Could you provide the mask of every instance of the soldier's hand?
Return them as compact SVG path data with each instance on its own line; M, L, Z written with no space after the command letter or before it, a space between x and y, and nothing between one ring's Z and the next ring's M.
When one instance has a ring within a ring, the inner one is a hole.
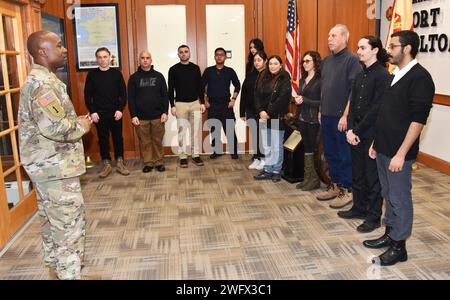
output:
M99 119L99 115L97 113L93 113L92 115L91 113L91 118L93 123L98 123L100 118Z
M167 114L163 113L165 114L162 114L161 118L161 122L163 123L167 122L168 118Z
M175 117L177 117L177 111L176 107L172 107L171 110L171 114Z
M80 116L82 117L78 117L78 121L83 128L84 128L85 132L85 134L89 132L91 128L92 121L88 118L84 117L86 116Z

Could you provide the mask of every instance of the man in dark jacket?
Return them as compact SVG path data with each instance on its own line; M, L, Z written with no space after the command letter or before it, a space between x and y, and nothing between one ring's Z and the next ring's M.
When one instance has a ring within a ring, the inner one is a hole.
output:
M139 55L140 65L138 71L131 76L128 83L128 90L129 108L132 120L132 124L135 126L144 160L144 164L143 173L151 172L155 167L158 172L164 172L165 170L163 158L164 154L164 150L162 142L165 132L165 123L168 119L168 113L169 103L167 87L164 76L160 73L154 70L152 63L152 56L148 51L144 51Z
M222 127L228 140L228 147L233 159L238 159L238 143L235 131L235 115L233 110L236 100L241 88L241 85L236 73L232 68L225 66L226 56L226 50L218 47L215 51L215 57L216 65L206 68L202 76L201 91L201 102L205 101L208 112L208 124L211 129L213 154L209 158L216 159L221 156L223 152L221 138ZM230 89L230 84L233 84L234 88L233 96L231 98ZM207 100L203 99L207 96Z

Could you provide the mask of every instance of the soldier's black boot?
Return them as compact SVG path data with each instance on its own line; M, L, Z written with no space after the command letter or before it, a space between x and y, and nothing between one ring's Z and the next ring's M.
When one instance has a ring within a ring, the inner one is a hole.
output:
M363 243L364 246L368 248L374 249L378 249L390 246L392 240L391 239L389 236L389 234L392 228L390 226L386 226L386 229L384 235L374 240L365 240Z
M397 241L392 240L390 248L385 252L378 257L378 260L381 266L390 266L394 265L399 262L404 262L408 259L405 240ZM374 263L377 263L375 259L371 261Z

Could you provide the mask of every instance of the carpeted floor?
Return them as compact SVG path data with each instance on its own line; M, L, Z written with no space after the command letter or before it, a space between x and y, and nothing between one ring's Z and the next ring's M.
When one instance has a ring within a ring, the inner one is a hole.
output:
M371 257L383 251L365 249L361 243L364 239L377 237L385 231L381 228L370 234L360 234L355 230L361 220L349 221L338 218L335 210L314 199L317 193L301 192L289 183L255 182L252 177L256 172L246 169L250 162L250 156L242 156L236 162L226 155L212 162L205 156L205 167L196 167L191 162L188 169L178 168L176 158L167 158L167 172L142 174L140 161L127 161L132 173L127 178L115 173L105 180L97 178L98 167L89 170L82 180L87 212L86 265L82 274L99 274L105 279L353 279L450 279L450 177L422 166L414 174L413 192L415 207L414 233L407 243L409 261L387 268L374 267L370 262ZM39 220L37 219L0 259L0 279L47 279L48 274L43 264Z

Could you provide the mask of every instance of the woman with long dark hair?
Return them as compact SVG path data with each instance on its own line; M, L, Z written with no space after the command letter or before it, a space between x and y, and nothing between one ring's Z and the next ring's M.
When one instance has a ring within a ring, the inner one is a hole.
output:
M264 45L261 39L257 38L253 38L249 43L249 51L247 63L246 68L246 76L248 76L250 72L255 72L254 61L253 59L257 52L264 51Z
M256 113L254 97L255 87L257 79L266 67L268 55L263 51L258 51L253 58L253 63L255 71L248 73L243 83L241 91L240 110L240 116L243 121L251 121L250 131L251 143L254 154L252 158L252 163L249 167L249 169L262 170L265 164L264 157L261 151L260 142L260 138L259 115Z
M255 180L271 180L278 183L281 179L281 171L284 157L283 146L285 125L282 119L288 111L292 92L292 88L290 75L283 69L283 60L277 55L269 57L268 66L257 80L255 95L255 107L260 117L262 135L264 151L266 157L264 169L259 175L255 176Z
M370 147L374 139L375 132L374 128L378 114L382 93L388 85L390 77L385 67L389 57L379 38L372 36L364 36L358 43L357 53L363 65L363 71L357 75L353 83L348 120L347 142L351 144L352 160L352 175L353 205L350 210L337 212L340 217L346 219L352 219L357 218L364 219L363 223L356 230L363 233L371 232L380 226L382 211L382 196L376 161L371 159L368 155Z
M302 77L300 83L299 95L295 99L297 106L300 128L305 151L304 162L305 169L303 182L297 185L297 188L306 191L311 191L320 187L320 180L314 165L314 154L318 132L320 128L320 124L318 118L318 113L321 97L321 80L320 73L321 57L319 53L315 51L308 51L303 55L301 69Z

